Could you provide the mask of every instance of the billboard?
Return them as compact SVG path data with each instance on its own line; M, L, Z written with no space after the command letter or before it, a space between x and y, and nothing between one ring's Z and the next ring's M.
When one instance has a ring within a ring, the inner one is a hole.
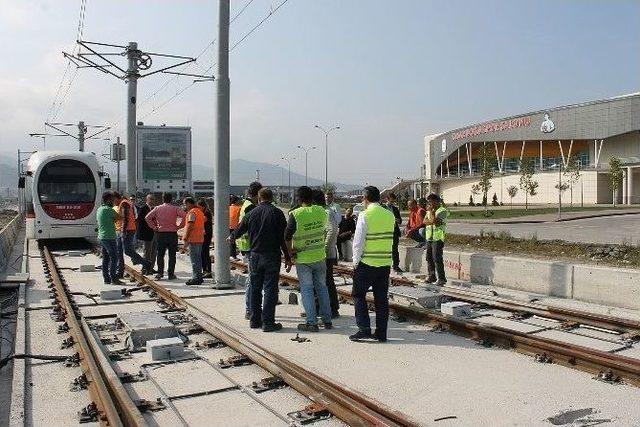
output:
M138 189L142 191L180 191L189 192L191 188L191 127L152 126L137 126L137 137Z

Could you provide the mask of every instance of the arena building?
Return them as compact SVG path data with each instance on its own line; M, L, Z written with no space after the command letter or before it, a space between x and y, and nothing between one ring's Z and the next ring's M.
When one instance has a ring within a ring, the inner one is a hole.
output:
M563 182L567 183L567 176L561 173L569 163L569 159L575 156L581 175L562 196L563 203L610 204L615 196L620 204L640 204L640 92L612 98L552 108L485 122L425 137L425 177L427 189L442 195L447 203L467 204L472 194L472 187L479 182L479 151L483 145L489 147L495 165L491 188L488 194L489 203L495 193L500 202L510 203L507 187L519 185L521 160L529 157L535 165L534 179L539 183L536 196L529 196L529 203L539 204L558 203L558 185L561 174ZM609 161L613 156L620 160L624 174L621 188L614 195L609 178ZM525 203L524 192L519 188L513 203ZM481 196L474 195L474 200L479 203Z

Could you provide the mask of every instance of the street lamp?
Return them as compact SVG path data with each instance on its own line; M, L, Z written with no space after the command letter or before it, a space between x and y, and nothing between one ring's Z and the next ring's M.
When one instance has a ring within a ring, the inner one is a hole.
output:
M296 159L295 157L291 158L285 157L281 157L281 160L283 160L287 162L288 166L288 188L290 191L291 187L291 160L295 160Z
M340 129L340 126L336 126L331 128L327 130L321 126L320 126L316 124L314 127L324 132L325 136L325 190L328 189L328 136L332 131Z
M305 153L305 186L308 185L308 157L309 151L316 149L318 147L314 146L309 147L298 145L297 148L303 150Z

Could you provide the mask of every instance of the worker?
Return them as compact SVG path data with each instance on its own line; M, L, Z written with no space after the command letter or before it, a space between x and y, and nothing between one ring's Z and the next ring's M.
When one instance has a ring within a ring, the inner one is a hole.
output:
M332 325L330 301L326 284L326 271L325 232L328 216L324 208L313 204L313 193L311 187L303 186L296 190L300 206L290 212L285 235L288 249L294 260L299 283L302 302L306 315L306 322L298 325L300 331L319 332L315 298L317 296L320 315L325 329L331 329Z
M249 237L246 233L240 236L236 236L235 243L242 256L244 262L248 268L247 273L248 273L245 284L245 319L249 320L251 318L250 303L251 285L250 262L250 246ZM262 184L256 181L250 183L246 192L246 197L240 209L239 220L241 222L245 216L253 209L255 208L258 202L258 191L262 188Z
M363 202L365 210L358 216L353 243L353 263L354 267L352 295L358 332L348 337L353 341L358 341L364 339L373 339L384 343L387 339L387 328L389 311L388 306L388 293L390 269L392 262L393 237L396 221L393 213L380 205L380 194L379 189L373 186L366 186L363 192ZM372 287L376 317L376 330L372 335L371 331L366 296L368 289Z
M406 236L418 243L416 247L423 248L425 244L425 239L420 230L425 227L423 223L426 211L420 207L415 199L411 199L408 203L409 217L405 231Z
M335 202L335 194L333 190L330 189L326 191L325 196L326 208L330 214L334 217L336 223L339 224L341 220L342 216L342 212L341 208L339 204Z
M229 228L230 226L229 234L233 233L233 232L237 227L239 223L240 212L241 208L240 198L234 195L230 195L229 218ZM237 246L234 240L230 240L230 256L235 259L237 256Z
M201 198L197 204L204 214L205 215L204 234L204 240L202 244L201 256L202 262L203 278L212 278L212 265L210 251L213 234L213 215L205 199Z
M134 266L140 264L142 265L141 274L151 274L152 270L152 264L136 252L135 245L135 237L137 228L135 214L135 206L133 202L125 197L122 197L119 206L121 240L123 252L129 257ZM119 259L118 271L122 274L124 270L124 257Z
M107 191L102 194L102 205L97 211L98 237L102 250L102 272L104 284L124 285L117 276L117 266L118 262L117 249L117 236L115 224L118 215L113 208L114 200L114 193Z
M114 192L113 209L116 213L115 226L117 235L116 242L117 271L116 276L120 279L122 279L124 275L124 252L122 236L122 217L120 213L121 203L124 197L118 192Z
M186 223L182 240L188 248L192 269L192 275L185 285L201 285L203 282L202 251L202 247L205 240L205 230L206 216L202 209L198 206L193 198L189 197L184 199L184 204L186 212Z
M444 205L440 197L436 194L430 194L427 198L427 212L424 220L426 244L426 258L428 269L427 283L434 283L435 285L442 286L447 283L443 260L443 252L446 230L447 219L449 215L449 211Z
M146 215L154 208L156 204L154 195L150 193L145 196L145 204L139 209L137 218L136 219L137 225L136 236L137 240L143 242L143 257L150 262L151 268L150 273L154 273L153 268L156 262L157 246L157 235L154 230L150 228L145 219Z
M313 200L314 204L323 207L327 214L327 223L325 229L326 279L325 281L329 297L332 318L339 318L339 304L336 286L333 274L333 268L337 263L337 238L339 222L335 213L326 202L329 198L319 190L312 190L313 194Z
M167 251L169 260L167 272L169 281L176 279L175 273L176 254L178 247L178 241L177 230L182 227L185 216L185 212L172 204L173 197L171 193L164 193L162 196L163 204L155 207L146 215L145 219L147 223L158 235L157 261L157 273L155 276L156 281L162 279L164 274L164 258Z
M235 231L230 236L228 240L232 241L242 235L248 234L249 240L251 285L250 306L250 328L261 328L265 332L273 332L281 329L283 325L275 322L275 310L278 298L278 288L281 259L281 254L284 255L286 271L290 271L292 265L290 255L284 240L284 235L287 222L283 212L273 204L273 191L267 188L261 188L258 193L258 206L251 210L249 214L245 215Z
M387 202L385 207L393 213L395 218L395 224L393 241L392 254L392 267L394 272L399 273L403 272L399 265L400 262L398 245L399 247L400 230L399 226L402 224L402 220L399 209L396 205L397 199L396 195L393 193L389 193L387 196Z
M353 237L355 231L356 225L355 217L353 214L353 207L348 207L345 212L345 215L341 219L339 226L337 242L338 254L339 259L344 261L346 258L343 253L343 244L349 244Z

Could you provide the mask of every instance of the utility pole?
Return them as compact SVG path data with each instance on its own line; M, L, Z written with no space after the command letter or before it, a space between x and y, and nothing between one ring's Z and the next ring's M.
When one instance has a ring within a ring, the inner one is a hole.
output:
M256 169L256 181L258 181L259 183L260 179L260 170L258 169Z
M316 149L316 147L314 146L309 147L298 145L297 148L302 149L305 153L305 186L309 185L308 184L308 157L309 151Z
M327 130L323 127L316 124L314 127L322 131L325 135L325 192L328 188L328 136L332 131L341 129L340 128L340 126L335 126Z
M85 125L84 121L80 121L78 124L78 136L77 138L79 146L79 151L84 153L84 149L85 137L87 131L87 127Z
M117 158L116 162L117 166L117 173L116 178L117 176L116 189L116 190L119 194L120 190L120 172L121 152L120 137L117 137L117 146L116 144L117 149L116 150L117 154Z
M170 70L196 60L189 57L159 53L150 53L139 50L137 42L129 42L127 46L79 40L77 42L80 46L80 51L74 56L63 51L63 55L79 68L93 68L127 82L127 179L126 192L135 196L137 192L137 148L136 134L137 128L136 115L137 83L138 79L160 73L206 78L208 80L212 80L212 76L205 76L175 72ZM164 66L159 69L142 74L141 70L149 70L153 63L152 57L160 57L178 60L176 64ZM124 68L118 64L116 59L109 59L126 56L128 65ZM112 51L100 53L96 50L107 47ZM119 52L112 52L115 48Z
M295 157L294 157L290 159L286 157L281 157L281 160L283 160L287 162L288 166L288 190L290 194L290 203L294 202L293 201L293 196L291 186L291 160L295 160Z
M217 74L216 139L214 147L215 161L214 200L215 205L214 216L214 275L216 286L221 289L231 287L230 279L229 245L226 240L229 233L229 213L230 133L230 91L229 68L229 30L230 0L219 0L218 47Z
M126 193L135 195L137 192L137 176L136 172L137 158L137 150L136 131L137 129L136 114L137 82L139 77L138 68L138 61L141 56L136 42L129 42L126 51L128 63L125 79L127 83L127 138L126 142L127 152L127 174Z

